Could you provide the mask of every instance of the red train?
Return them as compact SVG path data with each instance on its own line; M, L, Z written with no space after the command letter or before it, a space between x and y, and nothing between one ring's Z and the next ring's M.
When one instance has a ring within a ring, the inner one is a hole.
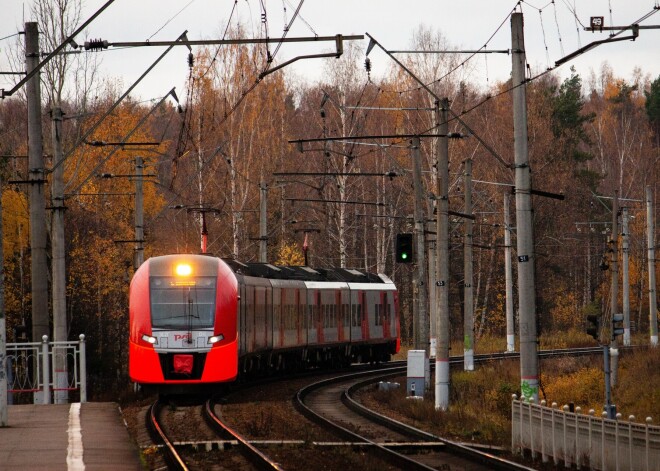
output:
M400 348L398 301L397 288L387 277L350 269L314 269L307 267L285 267L254 263L247 264L206 255L167 255L148 259L135 273L130 286L129 374L132 381L142 385L184 392L192 386L233 381L240 374L250 374L273 370L298 369L315 366L348 364L352 362L386 361Z

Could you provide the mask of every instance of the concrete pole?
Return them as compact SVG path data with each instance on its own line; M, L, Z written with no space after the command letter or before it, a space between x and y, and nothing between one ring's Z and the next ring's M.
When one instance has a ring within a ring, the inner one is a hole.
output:
M612 217L612 225L610 255L611 282L610 299L610 312L612 317L619 312L618 298L619 284L618 247L618 238L619 234L618 225L618 214L619 210L618 199L618 191L615 192L613 200ZM611 363L611 386L615 386L617 382L618 364L618 354L617 341L615 336L611 335L610 351Z
M654 347L658 347L658 329L657 306L657 290L655 274L655 254L654 217L653 208L651 187L647 185L646 190L647 222L648 267L649 277L649 312L650 334L650 344Z
M513 94L515 173L517 245L518 263L518 284L520 336L521 394L523 398L538 403L539 382L535 293L535 264L531 191L531 178L528 155L528 141L525 75L526 63L522 13L513 13L511 19L512 43L512 60Z
M63 158L62 139L62 126L63 114L59 105L52 108L52 122L51 131L53 154L53 169L51 192L52 220L51 227L52 276L53 342L64 342L68 340L68 329L66 313L66 281L65 248L64 215L65 210L64 197L64 166L59 164ZM56 389L54 396L55 404L66 404L68 400L68 379L66 355L66 349L54 348L55 360L54 382Z
M136 174L135 181L135 250L134 269L136 270L141 266L144 261L144 222L143 185L144 165L142 157L138 156L135 159Z
M449 333L450 329L449 316L449 220L448 215L449 207L448 200L449 178L448 137L439 137L437 141L438 149L437 154L438 158L437 162L438 178L437 182L436 247L436 334L437 341L435 375L435 410L447 410L449 406L450 373L449 364ZM447 118L449 106L449 101L445 98L440 102L436 102L436 123L439 135L448 135L448 123Z
M267 192L268 188L265 181L262 179L260 183L260 231L259 244L260 248L259 253L259 261L262 263L267 263L268 259L267 258Z
M631 334L630 322L629 279L629 243L628 208L623 206L622 211L622 230L623 274L623 304L624 326L624 331L623 338L624 346L630 346L631 342L630 336Z
M464 371L474 371L474 305L473 278L473 220L467 217L464 222L464 228L465 232L464 237ZM464 177L465 195L465 205L464 212L468 215L472 215L472 160L468 158L465 162L465 173Z
M32 305L32 341L41 342L42 337L49 334L48 292L47 277L47 257L46 248L47 242L45 208L44 191L44 178L43 137L41 124L41 106L40 73L36 73L27 83L26 90L28 106L28 179L32 182L29 186L30 234L31 249ZM37 23L28 21L25 25L26 47L26 69L29 74L39 63L39 36Z
M429 312L430 336L430 343L429 358L435 358L437 345L436 330L436 316L435 312L436 308L436 297L437 293L436 286L436 240L428 240L428 274L429 280L428 284L429 294ZM433 232L431 227L432 221L429 224L429 232Z
M0 335L0 427L8 427L8 391L7 368L6 345L7 341L6 330L6 323L4 307L4 287L5 283L4 272L4 263L3 244L0 242ZM2 181L0 178L0 241L3 240L2 211Z
M428 298L425 252L425 224L424 197L421 164L421 155L420 140L418 136L412 139L413 176L415 199L414 209L415 231L415 247L416 261L418 304L419 334L416 338L416 343L415 348L419 350L425 350L427 359L429 352L429 337Z
M505 296L506 318L506 328L507 352L515 352L515 326L513 300L513 279L511 255L512 248L511 241L510 208L510 194L504 194L504 224L505 258Z
M31 300L32 322L32 341L41 343L43 336L49 336L48 288L47 271L47 255L46 248L47 244L44 185L45 180L43 150L43 139L41 123L41 108L40 73L36 73L27 83L26 90L28 114L28 156L29 204L31 259ZM36 68L39 62L39 36L37 23L29 22L25 24L26 48L26 71L29 73ZM46 403L42 393L34 393L34 403Z

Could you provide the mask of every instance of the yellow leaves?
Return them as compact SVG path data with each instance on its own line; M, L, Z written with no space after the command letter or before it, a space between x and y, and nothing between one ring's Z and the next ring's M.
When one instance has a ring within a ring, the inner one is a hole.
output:
M541 376L541 381L543 385L543 389L549 401L557 402L560 406L567 403L572 402L579 406L584 410L597 405L602 400L603 392L603 373L602 369L596 362L594 366L580 369L571 373L556 374L556 371L549 370L542 371Z
M575 294L573 291L565 290L562 296L555 296L555 304L551 311L551 315L555 327L561 330L565 330L572 327L577 327L583 322L582 318L578 314L578 302Z
M304 255L301 250L295 242L284 242L280 247L278 251L277 258L275 262L276 265L295 266L300 266L304 265Z
M2 193L2 212L3 234L3 248L5 258L9 258L19 252L21 247L25 249L29 244L29 211L27 198L24 193L19 192L6 187Z

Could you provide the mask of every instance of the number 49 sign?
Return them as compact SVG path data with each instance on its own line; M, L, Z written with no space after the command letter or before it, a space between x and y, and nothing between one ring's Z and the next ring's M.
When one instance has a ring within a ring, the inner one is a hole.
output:
M592 30L598 30L602 31L602 30L604 26L604 17L602 16L597 16L593 17L590 17L590 25Z

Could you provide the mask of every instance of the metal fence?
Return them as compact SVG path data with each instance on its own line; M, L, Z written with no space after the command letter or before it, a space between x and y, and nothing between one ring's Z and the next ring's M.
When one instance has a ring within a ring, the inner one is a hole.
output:
M27 402L26 397L30 398L30 402L45 404L51 404L53 394L59 402L65 402L69 392L79 395L79 402L87 402L86 379L85 336L81 334L78 341L56 342L49 342L48 337L44 335L41 343L37 342L8 343L6 347L7 363L8 404Z
M573 413L567 405L559 409L555 402L549 408L543 400L540 405L520 400L514 395L512 403L512 450L522 452L529 451L534 459L540 458L543 462L553 461L557 467L562 461L565 468L575 465L578 469L648 471L657 470L660 462L660 427L651 425L651 417L646 418L645 423L636 423L634 416L629 416L627 421L621 420L621 414L617 414L617 420L612 420L596 416L593 409L586 414L582 414L578 406Z

